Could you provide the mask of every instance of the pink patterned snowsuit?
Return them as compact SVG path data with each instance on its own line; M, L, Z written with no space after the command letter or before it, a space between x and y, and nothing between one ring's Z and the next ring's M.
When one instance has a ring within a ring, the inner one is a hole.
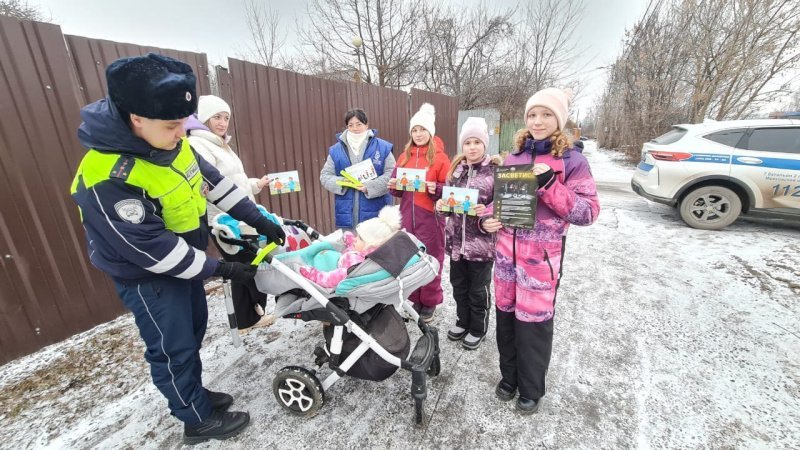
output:
M494 276L496 305L496 328L500 370L504 389L519 389L519 402L523 399L537 401L546 393L545 382L552 351L554 305L561 272L564 245L569 224L588 225L595 221L600 211L595 184L587 161L583 155L573 149L567 150L561 159L550 155L551 142L528 140L522 149L506 158L504 165L529 164L533 162L547 164L554 170L554 176L539 189L534 230L503 228L498 233Z
M570 148L561 159L550 155L550 141L528 141L532 143L505 158L504 166L533 163L532 153L537 152L535 162L549 165L556 173L552 182L547 189L540 186L534 230L503 228L498 233L494 280L495 286L496 306L500 311L515 312L516 319L525 322L541 322L551 319L554 314L554 303L561 272L563 247L569 225L590 225L596 220L600 209L594 180L587 161L582 154Z

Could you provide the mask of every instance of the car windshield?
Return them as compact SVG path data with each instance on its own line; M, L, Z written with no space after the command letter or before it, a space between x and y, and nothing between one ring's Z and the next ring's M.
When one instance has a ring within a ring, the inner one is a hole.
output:
M688 130L684 128L680 127L674 127L669 131L656 138L651 140L650 142L663 145L670 144L676 142L682 138L686 134Z

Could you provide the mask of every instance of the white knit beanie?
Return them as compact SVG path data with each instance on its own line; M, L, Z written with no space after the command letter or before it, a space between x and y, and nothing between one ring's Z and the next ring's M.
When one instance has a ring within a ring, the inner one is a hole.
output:
M221 112L225 112L231 114L230 106L221 98L213 95L201 95L198 100L198 118L200 122L204 124L214 115Z
M360 223L356 227L356 232L359 238L365 243L367 247L377 247L385 242L397 231L401 228L401 215L399 206L385 206L379 213L378 217L373 218Z
M435 109L433 105L428 103L423 103L420 108L419 111L412 116L410 121L409 134L413 128L418 125L423 127L430 133L431 137L435 136Z
M468 117L463 124L459 138L460 145L463 146L466 140L470 138L478 138L484 145L486 151L488 151L489 143L488 126L486 120L481 117Z
M523 120L527 121L528 112L535 106L540 106L545 107L551 110L557 118L559 130L563 130L566 122L570 99L572 95L572 89L567 89L563 90L556 88L547 88L539 91L530 97L526 103Z

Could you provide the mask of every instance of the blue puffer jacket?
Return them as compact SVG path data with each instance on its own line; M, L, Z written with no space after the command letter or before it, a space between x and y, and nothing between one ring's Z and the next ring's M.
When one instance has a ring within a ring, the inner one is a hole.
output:
M378 216L379 211L385 206L392 204L392 197L387 193L378 197L369 198L363 193L354 189L345 189L343 195L335 195L335 205L334 210L336 227L352 229L356 224ZM387 157L392 154L393 145L387 141L377 138L377 130L372 130L373 136L369 140L362 155L362 160L371 159L377 174L383 175ZM349 152L341 134L337 134L337 142L329 148L329 155L334 164L337 176L343 169L361 161L350 161ZM353 211L356 207L356 197L358 201L358 212ZM357 222L352 221L357 213ZM386 181L380 180L385 185Z

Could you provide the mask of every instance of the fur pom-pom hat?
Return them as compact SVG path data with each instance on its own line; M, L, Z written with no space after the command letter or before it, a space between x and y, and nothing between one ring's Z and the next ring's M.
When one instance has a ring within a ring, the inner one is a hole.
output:
M200 122L205 123L216 114L222 112L228 113L230 116L231 112L230 106L222 98L212 95L203 95L199 97L197 115Z
M470 138L478 138L484 145L485 150L488 151L489 145L488 125L485 119L481 117L468 117L463 124L459 138L460 145L463 146L466 140Z
M431 137L435 136L435 107L429 103L423 103L418 111L411 117L409 128L409 134L415 126L420 126L426 129L430 133Z
M356 233L361 240L365 243L367 247L377 247L385 242L396 232L401 229L401 215L399 206L387 206L382 208L377 217L364 221L357 225L356 229Z
M522 121L526 122L529 111L534 107L539 106L545 107L551 110L557 118L559 130L563 130L566 122L569 106L573 91L568 88L564 90L556 88L547 88L539 91L530 97L526 103L525 109Z
M183 62L163 55L150 53L145 56L122 58L111 63L106 69L106 76L109 98L120 110L150 119L173 120L185 118L193 114L197 108L196 79L191 67Z

